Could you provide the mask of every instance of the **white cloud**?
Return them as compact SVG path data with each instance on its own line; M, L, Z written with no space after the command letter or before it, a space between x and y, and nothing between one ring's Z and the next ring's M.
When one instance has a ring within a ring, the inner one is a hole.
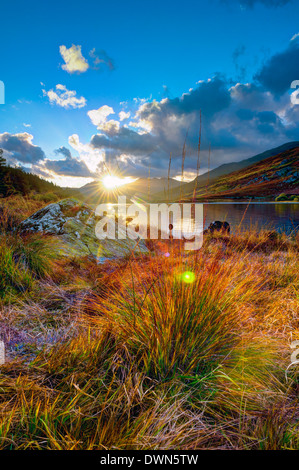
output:
M67 90L66 86L59 84L56 85L56 90L50 89L52 90L47 91L43 89L43 95L48 97L51 104L55 104L66 109L73 108L83 108L86 104L86 99L83 97L76 97L76 91L71 90Z
M83 186L93 181L94 179L95 178L87 177L83 177L65 176L59 175L54 172L49 171L47 176L46 179L54 183L59 186L63 187L67 187L78 188ZM38 167L36 170L37 174L38 172ZM43 174L41 176L45 177Z
M23 126L27 128L30 128L31 126L31 124L23 123Z
M299 33L297 33L291 38L291 42L292 41L296 40L299 36Z
M113 108L106 105L103 106L96 110L91 110L87 113L92 122L95 126L99 126L103 125L106 121L107 117L112 114L115 114Z
M120 121L122 121L129 118L130 116L130 112L127 112L127 113L123 111L122 111L118 113L120 114L119 115Z
M178 181L182 181L187 182L194 180L194 179L197 175L197 172L193 171L184 171L184 173L183 178L181 174L178 174L172 178Z
M102 165L105 160L105 151L98 149L96 149L89 144L85 144L81 143L78 134L74 134L69 137L68 142L69 140L69 145L73 148L78 152L80 156L80 160L84 162L91 173L95 173L100 171Z
M120 125L119 121L111 120L107 121L107 117L115 113L113 108L105 105L96 110L91 110L87 113L92 122L97 128L98 130L103 132L109 135L116 135L120 129Z
M113 135L117 134L120 128L120 124L118 121L114 120L110 120L105 122L104 122L98 126L98 130L100 130L104 132L109 135Z
M89 66L88 62L83 56L81 52L81 46L72 45L69 49L62 45L59 48L60 53L65 62L66 63L62 65L62 69L69 73L73 73L77 72L80 73L88 71Z
M141 135L145 133L150 133L153 127L150 121L148 120L142 119L138 119L136 122L132 121L129 122L129 126L134 128L137 129L139 134Z
M294 106L299 104L299 92L298 87L296 90L291 93L290 97L292 105Z

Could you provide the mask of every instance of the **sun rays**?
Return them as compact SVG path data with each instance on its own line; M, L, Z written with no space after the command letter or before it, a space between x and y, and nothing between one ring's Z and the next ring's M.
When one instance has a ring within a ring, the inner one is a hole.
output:
M101 180L102 183L106 190L115 190L119 187L130 183L134 181L134 179L129 177L126 177L122 178L115 175L109 173L104 176Z

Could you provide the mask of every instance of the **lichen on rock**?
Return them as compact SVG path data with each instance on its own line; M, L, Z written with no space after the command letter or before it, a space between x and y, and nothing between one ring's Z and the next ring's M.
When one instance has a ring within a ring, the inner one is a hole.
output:
M59 248L61 256L80 257L88 255L92 255L100 262L106 259L110 259L121 258L130 254L133 250L137 253L147 253L148 250L143 240L139 240L139 243L129 238L118 240L113 240L107 239L101 240L96 237L95 228L96 224L99 219L91 208L87 205L75 199L71 198L52 203L41 209L21 223L19 227L20 233L42 233L57 236L59 243Z

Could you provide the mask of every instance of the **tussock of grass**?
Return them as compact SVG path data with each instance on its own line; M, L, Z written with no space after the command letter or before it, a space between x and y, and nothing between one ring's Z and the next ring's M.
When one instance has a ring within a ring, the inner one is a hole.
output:
M243 280L238 280L235 276L236 286L228 286L226 269L216 262L205 268L202 260L197 259L197 266L181 264L172 268L170 262L159 268L169 272L166 276L154 279L144 279L142 266L134 265L134 279L127 287L125 292L115 292L109 299L109 304L103 304L102 299L93 297L87 306L87 311L95 317L94 324L101 329L106 328L124 340L128 341L130 346L143 364L146 373L159 377L172 377L176 374L183 375L204 373L214 368L222 361L229 361L231 352L236 341L238 328L241 320L238 315L234 301L240 295L245 295ZM182 272L196 270L197 276L193 284L185 284L181 279Z
M10 246L6 246L4 243L0 245L0 298L4 299L6 295L9 298L14 294L27 291L31 286L32 288L33 280L31 274L22 269L22 267L19 263L14 261L14 251Z
M33 288L35 280L49 276L54 272L54 267L59 255L58 254L57 244L56 240L49 237L32 236L22 237L15 235L0 235L0 298L4 301L12 301L14 295L24 293Z

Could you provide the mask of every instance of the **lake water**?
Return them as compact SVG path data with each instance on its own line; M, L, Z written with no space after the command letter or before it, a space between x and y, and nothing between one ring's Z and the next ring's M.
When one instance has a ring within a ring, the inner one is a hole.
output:
M299 231L299 203L214 203L204 204L204 225L206 229L209 224L215 220L225 221L229 222L232 230L236 229L241 224L241 228L248 228L252 226L259 228L269 228L280 232L283 231L289 234L293 231Z
M203 203L203 225L205 230L210 223L216 220L223 221L227 221L230 225L232 233L238 228L245 229L253 227L259 230L264 229L275 230L279 232L283 232L290 234L299 230L299 203L274 203L256 202L248 203L226 202L218 203ZM194 233L193 220L189 218L184 217L182 224L178 221L173 221L172 216L170 221L174 223L172 232L173 236L180 232L181 227L185 234ZM196 233L201 232L202 228L202 223L196 224ZM147 212L149 207L142 206L141 210ZM108 204L116 210L117 204Z

